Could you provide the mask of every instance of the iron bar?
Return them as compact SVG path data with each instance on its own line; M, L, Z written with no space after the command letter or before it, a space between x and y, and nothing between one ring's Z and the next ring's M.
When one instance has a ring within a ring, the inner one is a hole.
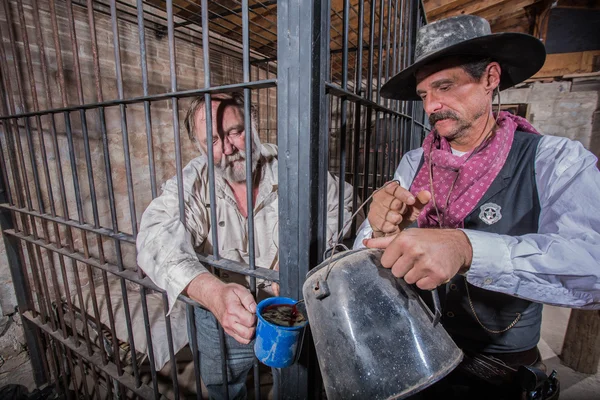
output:
M187 318L188 328L190 332L190 345L192 353L194 369L195 384L197 393L196 394L196 400L203 400L202 392L200 365L200 360L198 348L198 342L196 325L195 318L195 309L192 305L186 304L186 314Z
M135 207L135 202L132 191L133 184L132 181L127 124L125 107L122 103L120 107L121 125L123 145L123 152L125 161L127 186L132 232L133 236L137 237L137 227ZM115 0L111 0L111 24L113 36L113 43L115 63L117 90L119 99L124 99L124 94L120 53L120 40L118 28L116 4ZM121 288L129 342L131 347L132 360L131 364L135 378L136 384L136 388L142 384L138 368L134 337L131 322L131 317L125 281L121 278ZM121 251L118 250L119 268L123 269ZM115 249L121 249L118 245Z
M104 366L99 355L88 355L77 346L76 346L71 337L66 339L61 337L52 331L53 330L29 312L24 312L22 315L28 320L44 331L47 335L64 344L68 349L72 351L80 357L84 358L104 372L128 388L142 399L152 399L152 389L145 384L138 386L132 377L125 374L119 375L114 364L110 363Z
M183 168L182 163L179 127L178 99L172 96L171 101L173 123L174 143L176 159L175 165L177 177L180 221L184 226L186 221L184 199L184 186L182 170ZM167 0L166 5L167 10L168 32L169 64L171 92L177 92L176 54L173 20L173 4L172 0ZM172 377L175 400L179 400L179 388L177 376L176 362L172 346L172 337L170 321L168 314L168 297L163 292L163 304L165 316L166 329L169 347L169 357L172 367Z
M227 93L239 91L245 88L252 88L257 89L271 87L275 87L278 80L274 79L261 80L263 81L231 84L182 91L165 93L153 95L128 98L129 99L119 99L73 106L57 108L49 110L34 112L21 113L5 116L0 116L0 120L29 117L38 115L55 114L73 111L113 106L117 105L122 106L130 104L139 103L145 101L159 101L171 99L172 97L179 98L192 97L204 94L210 93L214 94L219 93Z
M255 260L254 199L253 177L252 164L254 141L253 137L254 133L251 117L251 90L245 87L244 92L244 124L246 161L245 165L246 169L246 189L248 244L248 250L249 262L248 267L251 271L256 269ZM242 28L243 38L242 42L243 52L243 79L244 83L251 81L250 73L249 52L250 47L249 28L249 13L248 0L242 0ZM260 400L260 380L258 359L254 356L253 365L254 389L254 395L256 399ZM254 277L250 277L250 291L256 300L257 299L256 280ZM259 113L256 118L261 118ZM253 122L258 126L258 121Z
M116 233L107 228L97 228L87 223L82 224L74 220L69 219L67 220L62 217L54 216L20 207L15 206L5 203L0 204L0 208L3 208L18 212L61 224L67 226L95 233L128 243L135 244L135 240L132 235L121 232Z

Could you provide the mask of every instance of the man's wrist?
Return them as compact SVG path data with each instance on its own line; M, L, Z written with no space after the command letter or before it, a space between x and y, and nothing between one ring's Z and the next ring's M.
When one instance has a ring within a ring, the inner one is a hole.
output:
M220 290L225 283L211 273L207 272L196 276L188 285L185 291L188 296L199 303L203 306L210 309L210 299L214 299L216 295L216 291Z
M462 253L463 263L462 267L458 271L459 274L465 274L470 268L472 263L473 255L473 250L471 242L467 234L463 231L459 229L458 231L460 236Z

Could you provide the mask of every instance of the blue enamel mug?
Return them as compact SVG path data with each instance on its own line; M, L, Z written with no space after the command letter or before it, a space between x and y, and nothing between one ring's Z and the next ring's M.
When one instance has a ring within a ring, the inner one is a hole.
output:
M272 297L264 300L258 304L256 313L258 318L254 348L255 354L259 361L268 366L276 368L281 368L290 366L295 362L297 353L300 349L304 331L307 321L298 326L291 327L287 327L274 324L267 321L262 317L262 313L265 308L269 306L283 304L296 304L295 300L285 297Z

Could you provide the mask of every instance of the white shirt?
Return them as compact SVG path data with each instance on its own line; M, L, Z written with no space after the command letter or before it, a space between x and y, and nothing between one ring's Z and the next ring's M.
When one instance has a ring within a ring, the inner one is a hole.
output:
M136 243L138 264L153 282L168 293L170 310L179 295L195 277L208 271L199 261L196 253L213 254L212 229L217 228L219 252L221 258L249 264L249 240L247 218L240 213L233 192L223 179L215 178L215 188L217 224L210 224L210 196L208 178L208 163L205 155L192 160L183 170L183 191L185 207L185 225L180 222L177 178L173 177L163 185L161 195L152 201L143 214ZM263 143L261 150L261 175L258 187L258 194L254 208L255 266L273 269L278 263L278 173L277 146ZM339 179L328 173L327 208L327 238L329 246L337 232ZM352 186L346 182L344 194L344 222L350 219L352 207ZM246 285L246 277L225 272L221 277L228 281Z
M541 210L538 232L519 236L512 236L462 229L470 240L473 250L472 264L467 274L468 282L482 288L547 304L579 308L600 309L600 173L596 165L597 159L578 142L559 137L543 136L538 145L535 161L536 181ZM409 188L417 172L423 152L422 148L408 152L402 159L393 177L405 188ZM367 220L361 225L353 248L364 247L361 240L372 237L372 230Z

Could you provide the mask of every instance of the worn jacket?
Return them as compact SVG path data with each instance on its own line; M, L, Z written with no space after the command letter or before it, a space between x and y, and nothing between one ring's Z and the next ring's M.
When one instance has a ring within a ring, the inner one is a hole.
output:
M183 170L185 224L180 221L178 187L176 177L171 178L162 186L162 194L151 202L143 214L137 239L137 263L156 285L166 290L171 308L177 297L197 275L208 272L198 259L196 253L213 254L214 247L211 229L217 229L219 255L223 258L248 264L249 260L248 220L239 211L231 188L221 179L215 178L217 224L210 222L210 195L208 179L208 163L205 155L192 160ZM273 269L278 263L278 171L277 146L263 143L259 163L261 175L258 186L258 194L254 207L255 266ZM327 238L329 244L338 231L337 221L339 180L329 173L327 196ZM352 203L352 186L346 183L344 194L344 218L346 222L350 219ZM224 272L221 276L224 280L246 284L246 278Z

